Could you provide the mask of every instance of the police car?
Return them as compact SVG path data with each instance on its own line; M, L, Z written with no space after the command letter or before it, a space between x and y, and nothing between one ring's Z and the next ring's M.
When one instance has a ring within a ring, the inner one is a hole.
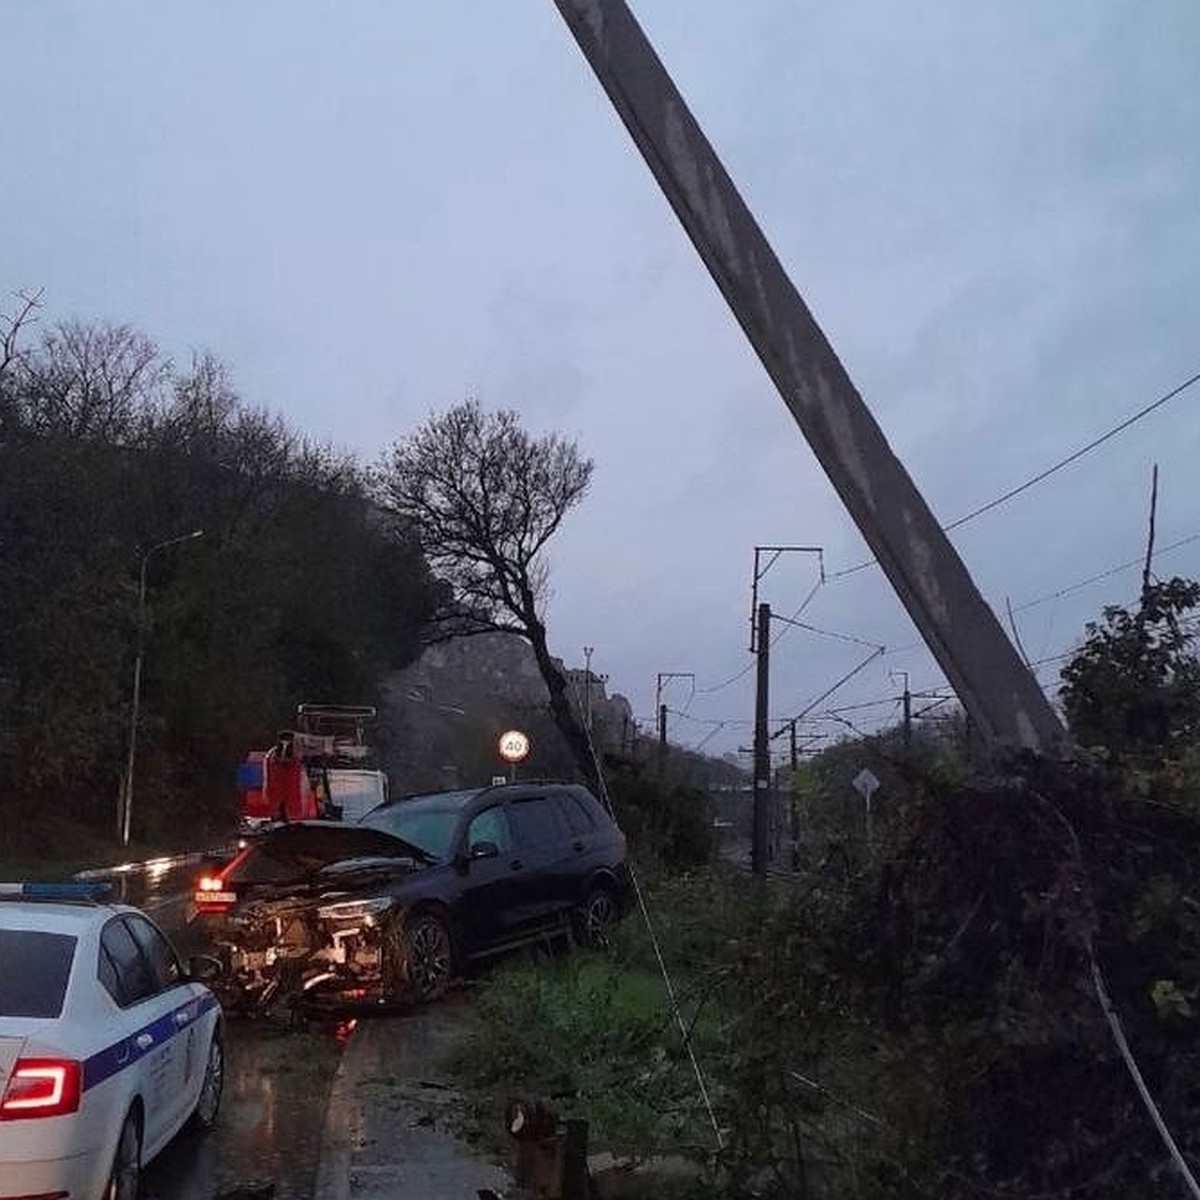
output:
M200 979L209 960L197 959L186 969L165 934L139 909L103 901L102 884L0 884L0 1200L135 1200L143 1167L189 1122L200 1128L212 1127L219 1111L224 1071L221 1012L216 999Z

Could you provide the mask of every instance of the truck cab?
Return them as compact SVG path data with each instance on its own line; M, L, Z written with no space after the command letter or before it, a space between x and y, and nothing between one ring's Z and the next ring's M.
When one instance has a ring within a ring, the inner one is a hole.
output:
M374 764L372 751L366 741L365 726L376 717L375 707L301 704L297 710L294 728L280 733L274 746L265 751L251 751L236 773L239 796L239 833L245 837L277 823L320 818L355 821L388 798L388 776Z

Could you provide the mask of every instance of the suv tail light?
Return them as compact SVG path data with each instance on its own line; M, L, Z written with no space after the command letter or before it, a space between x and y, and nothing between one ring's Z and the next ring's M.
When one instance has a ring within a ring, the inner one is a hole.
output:
M20 1058L14 1064L7 1087L0 1101L0 1121L56 1116L78 1111L81 1094L81 1067L78 1061L67 1059L33 1058Z

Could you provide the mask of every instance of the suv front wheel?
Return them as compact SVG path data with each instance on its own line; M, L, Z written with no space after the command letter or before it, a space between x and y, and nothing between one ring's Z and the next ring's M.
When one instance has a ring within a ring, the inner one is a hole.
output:
M407 921L404 931L404 947L407 958L408 980L413 996L424 1003L438 999L448 990L452 972L453 953L449 927L440 916L431 912L420 912Z

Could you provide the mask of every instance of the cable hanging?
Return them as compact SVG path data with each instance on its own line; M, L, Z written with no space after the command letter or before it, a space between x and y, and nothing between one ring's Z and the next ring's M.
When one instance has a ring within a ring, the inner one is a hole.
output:
M1200 372L1198 372L1088 443L1024 482L942 527L943 531L947 533L956 529L1012 499L1088 454L1200 381ZM856 573L877 563L877 559L871 558L847 568L829 574L828 579L836 579Z
M675 1019L696 1080L700 1096L713 1130L717 1148L724 1149L724 1135L716 1116L704 1073L695 1054L690 1028L684 1019L674 984L666 963L634 864L629 863L629 872L635 896L663 981L671 1012ZM615 822L616 817L602 763L593 738L590 726L585 725L584 732L592 760L601 801ZM576 704L582 703L577 680L573 682Z
M800 624L794 620L803 613L823 585L825 580L823 575L812 588L795 611L787 618L779 617L775 619L785 623L783 628L772 639L769 645L773 649L789 630L788 624ZM711 694L721 690L739 680L755 668L756 659L752 657L749 663L729 678L712 687L696 689L695 694Z

